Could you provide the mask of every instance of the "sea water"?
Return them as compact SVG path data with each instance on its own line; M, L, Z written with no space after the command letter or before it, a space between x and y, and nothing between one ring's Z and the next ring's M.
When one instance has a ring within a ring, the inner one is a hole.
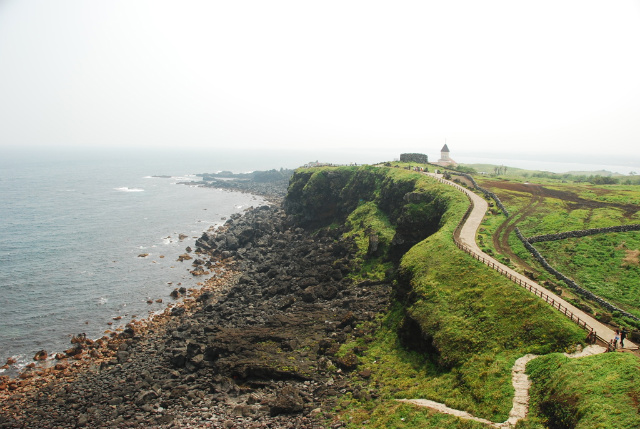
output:
M0 366L10 357L18 358L18 366L31 362L36 351L60 352L70 347L70 335L84 333L91 338L99 338L107 330L128 322L135 316L139 319L161 310L171 301L169 294L176 287L195 287L202 278L190 275L190 262L178 262L177 257L210 227L222 224L226 218L249 207L266 204L262 198L248 194L179 184L197 179L195 173L229 170L240 172L252 169L252 164L229 157L195 157L186 153L179 156L157 156L153 154L132 157L129 153L89 154L5 153L0 159ZM261 168L271 162L271 167L278 167L277 161L263 158Z

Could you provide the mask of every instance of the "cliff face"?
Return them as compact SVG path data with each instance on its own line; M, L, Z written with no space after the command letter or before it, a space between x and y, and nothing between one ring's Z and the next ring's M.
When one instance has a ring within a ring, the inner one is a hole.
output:
M394 231L388 255L393 259L397 260L414 245L438 230L443 215L447 208L446 200L416 187L417 175L400 175L392 169L370 167L350 168L343 168L298 170L292 177L285 203L285 210L291 221L307 229L315 229L332 225L343 225L349 216L359 207L371 202L389 222Z

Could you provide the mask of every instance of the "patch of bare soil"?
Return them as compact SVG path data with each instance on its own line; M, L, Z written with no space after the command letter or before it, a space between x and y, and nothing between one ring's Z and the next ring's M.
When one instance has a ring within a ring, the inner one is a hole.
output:
M638 205L598 201L587 199L580 197L575 193L569 190L559 190L546 188L542 185L497 181L486 182L486 186L493 188L526 193L538 194L543 198L553 198L561 200L567 204L570 210L583 209L610 208L615 208L624 212L624 216L628 218L632 217L639 209ZM605 195L611 193L610 191L600 188L597 193L599 195Z
M623 268L625 266L636 266L640 265L640 250L636 249L637 250L626 250L626 255L623 260L622 264Z
M550 189L536 184L501 181L490 181L485 183L487 187L492 188L500 194L500 190L531 194L531 199L528 204L510 216L494 233L493 242L496 251L504 255L526 270L533 271L532 267L516 255L511 249L508 243L508 238L518 224L532 214L548 198L558 199L564 202L569 210L583 209L590 210L601 208L613 208L621 210L626 218L631 218L638 210L638 206L631 204L624 204L591 200L580 197L575 193L569 190L562 190ZM599 195L608 193L609 191L601 189Z
M543 203L544 199L541 186L537 185L528 185L517 183L512 183L512 185L517 185L510 188L511 191L531 193L532 197L528 204L510 216L503 224L499 226L493 236L493 243L496 251L507 257L526 270L533 271L533 268L523 260L518 257L511 249L508 243L508 239L511 233L515 230L517 223L533 213L539 205ZM494 183L507 184L509 183L496 182Z

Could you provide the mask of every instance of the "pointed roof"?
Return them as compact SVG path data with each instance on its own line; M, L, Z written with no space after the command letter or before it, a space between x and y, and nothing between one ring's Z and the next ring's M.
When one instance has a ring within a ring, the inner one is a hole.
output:
M441 150L441 152L450 152L450 149L449 151L448 147L446 143Z

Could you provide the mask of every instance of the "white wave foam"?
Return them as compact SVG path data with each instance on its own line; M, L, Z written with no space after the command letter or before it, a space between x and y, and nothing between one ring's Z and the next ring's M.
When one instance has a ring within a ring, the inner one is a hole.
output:
M144 190L145 189L138 188L120 187L118 188L113 188L116 190L124 192L143 192Z

